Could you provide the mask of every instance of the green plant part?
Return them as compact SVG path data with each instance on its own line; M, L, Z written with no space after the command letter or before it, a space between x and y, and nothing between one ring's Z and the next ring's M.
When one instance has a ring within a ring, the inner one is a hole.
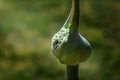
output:
M54 54L59 60L62 64L66 64L67 66L67 80L76 80L80 79L78 77L78 67L79 63L83 62L87 60L91 53L91 46L87 40L78 32L79 20L79 0L72 0L72 8L68 17L62 28L53 36L52 41L52 45L51 43L52 50Z
M61 63L69 65L76 65L80 63L81 62L85 62L83 61L87 60L90 55L91 49L91 47L88 41L82 36L80 35L82 34L78 33L79 19L79 0L73 0L72 4L72 8L67 20L66 21L62 28L53 36L52 41L52 50L55 56L59 59Z

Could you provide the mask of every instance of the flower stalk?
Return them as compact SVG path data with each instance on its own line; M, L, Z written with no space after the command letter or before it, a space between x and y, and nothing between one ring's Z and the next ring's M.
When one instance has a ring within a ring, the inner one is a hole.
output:
M78 75L79 69L79 65L72 66L70 65L66 65L66 79L69 80L79 80L79 73Z
M72 12L70 21L72 22L70 22L72 27L70 27L72 33L73 32L78 32L79 20L79 14L80 16L79 11L79 0L72 0Z

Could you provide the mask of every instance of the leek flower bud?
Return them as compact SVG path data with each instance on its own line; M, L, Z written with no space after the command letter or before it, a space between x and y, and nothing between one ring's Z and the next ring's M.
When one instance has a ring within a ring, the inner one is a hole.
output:
M91 53L91 46L89 42L78 32L79 20L79 0L73 0L72 8L69 15L62 28L53 36L52 41L52 45L51 43L52 50L54 54L59 60L62 64L73 65L77 65L81 62L83 62L87 60Z

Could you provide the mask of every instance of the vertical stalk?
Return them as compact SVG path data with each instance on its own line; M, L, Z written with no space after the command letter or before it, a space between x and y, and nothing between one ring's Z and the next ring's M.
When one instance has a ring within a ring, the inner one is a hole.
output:
M79 67L79 65L71 66L72 65L67 65L66 68L66 72L67 80L79 80L79 76L78 73L79 69L78 71Z
M71 32L78 32L79 20L79 0L72 0L72 11L71 20L70 24L71 22L71 28L70 26Z

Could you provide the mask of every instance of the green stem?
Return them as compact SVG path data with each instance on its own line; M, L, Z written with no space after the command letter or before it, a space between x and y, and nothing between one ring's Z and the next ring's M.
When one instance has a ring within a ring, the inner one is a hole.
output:
M80 14L79 9L80 9L79 6L80 6L79 1L81 0L72 0L72 10L71 21L71 25L70 29L71 27L71 32L78 32L79 20L79 12Z
M78 68L79 70L79 65L71 66L72 65L67 65L66 68L66 72L67 80L79 80L78 71L79 71Z

